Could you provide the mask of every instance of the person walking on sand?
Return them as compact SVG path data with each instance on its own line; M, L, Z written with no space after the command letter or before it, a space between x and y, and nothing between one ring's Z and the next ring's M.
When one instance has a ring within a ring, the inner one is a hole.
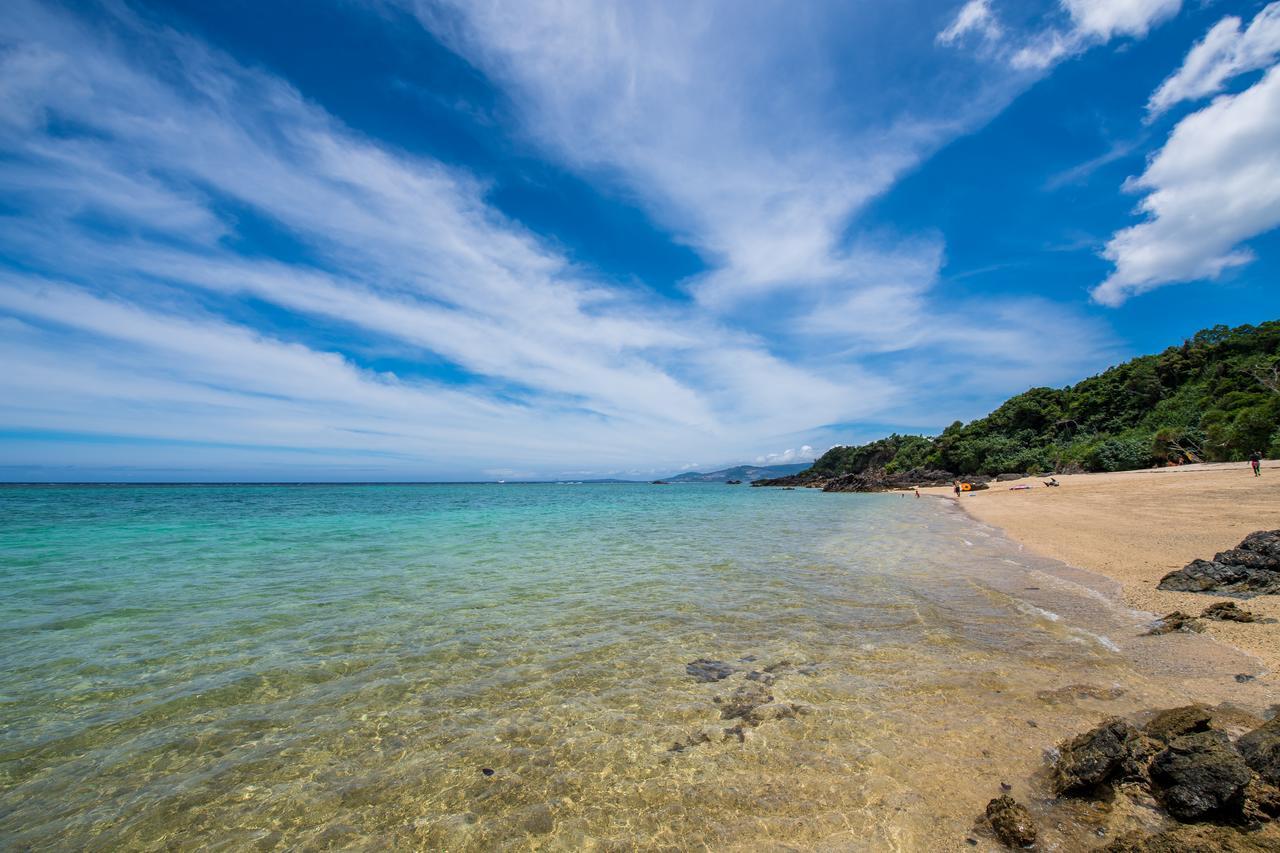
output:
M1260 477L1260 466L1262 455L1260 451L1254 451L1250 457L1251 468L1255 477Z

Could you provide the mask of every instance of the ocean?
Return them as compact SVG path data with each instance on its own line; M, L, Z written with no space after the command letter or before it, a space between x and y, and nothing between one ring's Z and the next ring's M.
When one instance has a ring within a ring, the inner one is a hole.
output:
M751 849L952 850L963 846L982 807L1006 780L1034 804L1043 789L1044 749L1103 716L1169 703L1245 661L1197 636L1161 643L1140 636L1147 617L1125 609L1109 581L1030 554L940 499L699 485L485 485L0 486L0 848L169 850L383 849ZM1064 847L1090 830L1084 822L1048 830ZM718 672L722 681L697 680L688 664L702 660Z

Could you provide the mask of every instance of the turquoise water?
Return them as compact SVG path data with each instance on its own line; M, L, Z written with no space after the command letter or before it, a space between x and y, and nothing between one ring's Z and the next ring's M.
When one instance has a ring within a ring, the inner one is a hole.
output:
M308 486L0 487L0 847L51 849L540 849L759 848L775 842L855 849L955 849L999 777L1033 778L1044 745L1086 720L1173 695L1196 673L1144 660L1132 645L1142 619L1118 606L1106 584L1033 557L936 500L715 486L313 485ZM779 716L728 734L722 699L768 665ZM684 668L697 657L724 660L738 669L722 683L699 683ZM1103 700L1062 690L1081 683L1125 688Z

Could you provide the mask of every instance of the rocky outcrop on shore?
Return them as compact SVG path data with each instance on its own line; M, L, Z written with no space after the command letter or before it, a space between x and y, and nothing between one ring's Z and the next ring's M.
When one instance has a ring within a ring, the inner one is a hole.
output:
M1239 598L1249 598L1264 594L1280 594L1280 530L1253 532L1235 548L1216 554L1212 560L1196 559L1180 569L1165 575L1157 589L1184 592L1208 592Z
M1120 717L1107 718L1095 727L1058 745L1051 769L1052 786L1062 806L1074 801L1115 804L1122 799L1140 803L1143 810L1156 806L1178 824L1131 830L1117 825L1118 837L1096 850L1108 853L1148 853L1205 850L1280 850L1280 716L1260 725L1229 719L1230 725L1218 726L1217 712L1199 704L1161 711L1140 727ZM994 835L1009 847L1029 847L1037 837L1031 814L1006 795L989 802L985 817ZM1257 726L1234 741L1225 729L1241 730L1249 725Z
M986 489L990 478L984 477L963 477L944 470L919 468L898 472L888 472L883 468L871 468L862 472L831 476L816 473L811 470L787 477L756 481L752 486L798 487L817 488L827 492L880 492L934 486L949 486L958 479L971 483L974 489Z

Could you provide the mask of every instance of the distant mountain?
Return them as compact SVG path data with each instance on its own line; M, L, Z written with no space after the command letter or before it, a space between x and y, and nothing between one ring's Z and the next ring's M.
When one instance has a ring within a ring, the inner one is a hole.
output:
M724 483L730 480L739 480L747 483L762 479L781 477L798 473L811 467L811 462L790 464L763 466L743 465L707 473L697 472L688 472L665 478L664 483Z

